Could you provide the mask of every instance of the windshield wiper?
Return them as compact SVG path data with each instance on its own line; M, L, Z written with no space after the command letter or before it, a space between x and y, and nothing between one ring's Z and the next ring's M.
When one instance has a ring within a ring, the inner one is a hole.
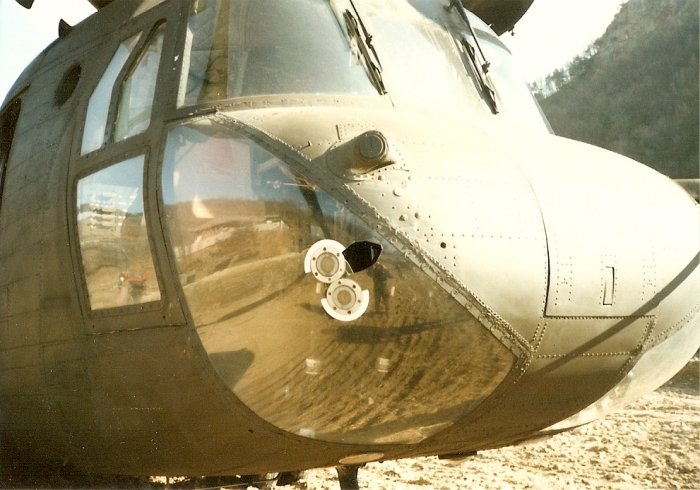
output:
M466 51L471 62L476 75L479 87L485 98L490 108L494 114L499 113L495 96L495 91L491 84L488 74L490 63L486 58L484 54L478 39L469 19L468 14L461 0L452 0L447 10L455 8L467 27L476 47L471 44L465 35L461 36L460 41L463 47ZM481 58L477 57L477 51Z
M371 80L380 94L383 95L387 93L381 76L382 68L378 56L372 42L372 35L369 34L352 0L349 0L355 15L348 9L345 10L344 16L347 26L347 30L350 36L355 39L365 62Z

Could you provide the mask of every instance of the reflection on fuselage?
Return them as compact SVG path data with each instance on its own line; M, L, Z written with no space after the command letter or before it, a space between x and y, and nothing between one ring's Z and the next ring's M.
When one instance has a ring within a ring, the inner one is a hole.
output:
M431 280L386 241L333 199L297 176L289 166L248 140L221 130L211 136L193 127L177 127L169 135L163 174L163 189L171 241L188 305L204 346L220 376L244 403L266 420L290 432L331 441L355 443L417 442L451 424L493 391L513 365L514 356L449 295L432 287ZM378 263L351 278L372 295L369 312L349 325L340 324L325 313L320 303L325 287L303 271L304 252L316 241L329 236L346 245L363 239L381 243L384 250Z

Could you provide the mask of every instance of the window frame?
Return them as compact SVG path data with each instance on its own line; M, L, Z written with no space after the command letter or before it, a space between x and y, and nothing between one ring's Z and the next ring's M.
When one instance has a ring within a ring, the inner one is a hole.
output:
M84 112L85 116L79 129L82 131L80 155L82 157L103 150L108 146L107 133L109 122L110 110L114 92L114 87L117 83L122 70L128 62L137 46L139 41L143 36L143 32L140 31L126 39L119 42L108 62L101 71L98 81L93 86L84 108ZM101 84L109 78L105 77L117 58L117 54L122 47L128 49L128 42L136 38L133 46L129 52L121 67L114 77L109 93L109 100L106 107L106 113L104 106L92 107L93 99L97 94ZM103 125L101 135L87 132L87 126L92 116L99 116L101 126ZM102 140L99 147L94 148L91 141L89 149L85 148L87 140L93 137L97 138L101 137Z
M108 111L105 141L101 148L81 155L82 140L85 128L89 97L84 97L76 111L79 120L75 128L68 179L66 211L74 281L86 329L89 334L100 334L119 331L180 326L188 324L178 297L176 284L171 275L171 265L166 251L157 203L157 186L154 182L161 152L162 127L174 109L177 85L174 75L176 45L179 40L179 26L187 0L173 0L156 6L127 21L118 30L109 33L92 44L96 53L106 51L111 54L100 59L100 63L88 68L90 72L89 85L83 86L86 93L93 93L119 45L137 34L142 34L114 82ZM144 155L143 178L143 206L149 245L160 295L160 301L93 310L90 301L80 247L77 224L78 213L77 200L78 183L83 178L108 167L141 155ZM119 141L113 141L113 130L121 97L122 85L137 63L145 48L163 24L165 24L163 46L157 74L157 82L153 96L150 125L142 132Z
M126 157L97 168L91 169L91 171L81 175L75 182L74 203L76 212L74 216L76 228L76 234L78 245L78 249L83 269L82 279L89 296L91 292L97 292L90 285L87 274L85 273L84 248L80 235L80 225L78 219L81 212L80 205L77 201L79 196L78 190L81 183L85 179L118 165L140 158L141 160L141 196L143 211L143 216L145 220L146 238L150 252L151 264L156 277L157 288L159 293L159 299L155 301L148 301L140 303L132 303L123 305L97 308L93 306L89 299L89 307L91 312L97 316L110 316L109 310L118 309L124 311L138 307L139 311L157 309L162 306L163 290L159 276L155 269L155 256L153 244L151 238L152 227L146 212L146 182L145 177L147 173L146 163L148 156L147 152L136 152L133 156Z
M182 0L180 14L181 18L174 47L175 62L172 67L174 72L173 78L175 97L169 107L170 115L169 120L175 120L183 118L190 118L210 114L219 110L233 110L257 108L298 106L301 101L307 100L321 103L326 106L375 108L379 107L392 108L391 94L365 96L337 93L295 93L252 95L230 98L218 99L187 105L178 105L177 101L182 77L187 78L187 74L182 72L185 68L185 57L184 53L187 43L188 20L193 3L199 0ZM342 15L343 10L350 7L349 0L326 0L329 4L331 12L345 42L349 41ZM370 79L364 67L365 75Z
M148 147L138 146L131 151L103 161L101 165L93 166L77 174L74 180L70 195L70 224L72 240L77 257L76 270L79 274L83 301L86 313L93 319L104 318L126 315L134 313L159 312L165 306L166 296L161 274L159 270L156 249L154 242L154 233L158 229L152 225L152 215L149 211L149 202L150 198L147 181L148 172L149 151ZM156 276L160 297L158 301L105 308L93 309L90 304L89 289L83 261L83 254L78 231L78 217L80 210L78 204L78 186L83 179L113 166L143 155L142 187L144 214L146 222L147 237Z
M116 144L136 137L148 131L153 120L153 114L155 111L158 92L158 81L162 80L161 74L161 70L166 53L166 42L168 35L168 22L165 17L153 23L149 30L144 31L120 72L116 79L112 90L109 109L107 117L107 121L104 145ZM159 62L156 85L153 96L152 102L151 117L148 125L144 131L124 138L116 141L116 127L119 115L119 109L121 105L123 92L124 87L127 81L137 69L140 62L151 42L157 36L160 28L164 26L163 48Z

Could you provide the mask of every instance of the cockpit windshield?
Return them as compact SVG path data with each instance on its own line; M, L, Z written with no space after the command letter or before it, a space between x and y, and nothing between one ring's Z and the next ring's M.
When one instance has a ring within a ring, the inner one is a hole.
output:
M368 19L372 26L376 47L384 69L383 74L388 92L396 105L400 107L425 108L429 110L454 111L465 113L487 113L480 100L473 83L460 58L453 41L443 27L433 22L425 21L420 16L402 17L383 6L369 8Z
M549 126L523 78L517 65L511 53L497 37L483 29L474 29L489 65L489 71L488 75L494 88L502 116L517 124L549 131Z
M178 105L187 106L243 97L290 94L343 95L379 98L385 93L395 107L452 113L548 130L547 124L522 78L514 67L509 51L481 20L469 13L471 30L446 0L427 0L370 2L362 0L193 0L186 36ZM489 62L488 85L492 91L485 95L483 75L470 59L469 48L477 45Z
M340 26L340 22L327 0L284 1L274 0L210 0L194 2L188 25L183 71L179 101L179 106L247 96L302 93L319 94L347 94L365 96L379 96L358 56L352 52Z

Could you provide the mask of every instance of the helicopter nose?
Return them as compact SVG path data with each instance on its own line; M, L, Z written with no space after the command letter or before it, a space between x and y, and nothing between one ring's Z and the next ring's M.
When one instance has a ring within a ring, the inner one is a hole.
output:
M700 206L681 188L671 180L646 166L625 157L592 146L553 137L548 150L539 151L539 157L524 160L522 167L537 197L546 229L550 266L550 275L545 312L545 316L591 316L618 317L656 314L658 318L655 330L671 327L681 320L699 301L697 259L700 246Z
M464 145L457 149L423 145L410 148L416 161L430 161L432 165L414 166L407 172L395 167L380 168L373 193L364 190L364 196L380 204L400 232L412 238L418 253L438 261L448 284L451 279L474 301L495 314L498 329L526 350L549 349L543 355L563 356L580 354L645 351L688 322L700 297L697 261L700 244L700 206L673 181L636 161L599 148L550 135L524 138L509 134L507 146L462 130ZM578 338L566 340L566 327L549 329L565 333L557 337L549 331L542 345L537 339L539 326L545 323L573 323L583 319L601 319L577 329ZM641 318L618 336L611 329L617 318Z
M545 428L603 399L627 373L627 382L614 397L624 403L656 388L677 372L678 363L669 363L667 358L687 360L700 344L700 273L697 266L700 250L700 206L670 179L635 161L598 148L551 136L520 142L512 136L508 148L487 145L473 146L460 167L434 164L428 169L414 169L414 182L425 192L419 206L426 214L415 227L422 249L454 277L493 318L484 324L503 342L523 346L520 357L529 359L508 393L509 407L490 415L494 427L504 428L505 420L526 418L533 428Z
M690 359L700 346L700 206L676 183L642 164L616 154L576 142L553 138L547 147L540 145L535 151L537 158L524 159L521 165L537 197L546 229L549 254L550 276L544 314L549 328L537 345L536 358L552 360L547 366L543 360L537 374L546 375L565 368L566 359L583 361L587 357L596 363L589 370L599 376L606 369L614 375L600 385L611 383L609 391L600 394L590 406L551 428L557 431L586 423L627 404L664 384ZM580 380L573 389L577 397L586 391L586 380Z

